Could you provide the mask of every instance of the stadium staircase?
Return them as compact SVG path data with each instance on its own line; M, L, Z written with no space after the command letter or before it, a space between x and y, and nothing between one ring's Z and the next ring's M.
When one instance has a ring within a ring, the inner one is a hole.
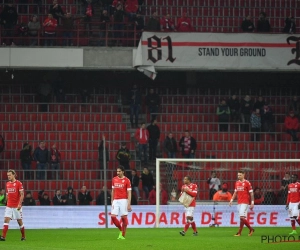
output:
M127 129L126 118L126 114L119 112L118 104L114 96L102 95L94 96L94 103L85 104L65 103L64 104L52 103L47 104L49 112L40 112L41 106L39 103L34 103L35 99L35 94L24 94L18 89L16 93L2 94L1 98L0 117L2 122L0 126L1 133L5 140L5 149L1 156L1 169L7 169L11 168L21 170L21 164L19 158L19 154L22 147L23 143L28 142L32 145L33 149L38 146L39 141L45 141L49 150L55 142L58 149L62 154L60 179L56 180L50 180L51 176L51 171L48 172L48 180L44 181L34 180L24 180L24 175L23 171L18 171L18 178L23 181L25 189L32 191L35 199L39 190L47 190L50 194L52 198L56 189L66 190L68 186L72 186L77 192L84 184L92 192L92 196L95 200L100 190L104 187L103 179L99 179L98 146L104 134L106 138L106 145L109 152L108 175L109 180L115 175L115 170L118 165L115 157L118 149L120 148L121 142L126 141L133 157L131 164L131 168L141 169L140 161L136 161L136 153L135 144L131 137L131 127ZM6 179L6 171L1 171L1 186L4 186ZM111 180L108 183L108 188L111 188ZM36 169L35 162L33 162L33 169ZM73 96L76 103L78 98Z

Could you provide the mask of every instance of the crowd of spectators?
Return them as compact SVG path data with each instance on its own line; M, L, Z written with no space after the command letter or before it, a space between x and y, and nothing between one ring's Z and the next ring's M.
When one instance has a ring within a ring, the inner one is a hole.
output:
M272 31L272 29L266 14L265 12L261 12L258 21L257 19L257 23L256 28L249 14L243 21L241 27L243 32L252 32L256 31L260 33L267 33ZM296 25L294 16L290 16L285 19L285 25L282 31L284 33L288 33L292 34L296 32Z
M57 205L92 205L93 198L86 186L82 186L78 192L77 196L70 185L63 194L59 189L55 190L55 195L51 198L44 190L38 191L38 203L37 202L31 191L26 191L25 197L23 202L23 206L34 206L38 204L44 206ZM138 174L136 169L133 169L130 178L133 193L132 198L131 205L139 205L138 201L142 199L139 188L139 182L142 181L143 197L144 200L148 200L148 205L156 205L156 187L154 183L154 179L152 174L146 166L140 176ZM275 191L271 188L263 189L259 187L255 187L253 191L254 193L254 205L285 205L288 194L288 186L291 182L290 174L287 171L281 181L281 186L279 190ZM209 200L212 200L216 202L227 202L231 200L232 194L229 190L230 188L227 182L221 183L216 171L212 171L211 176L207 181L209 192ZM103 188L95 199L96 205L111 205L111 191L104 186ZM169 195L160 182L160 205L167 205L169 200ZM6 206L6 196L5 189L0 189L0 206ZM173 189L170 197L174 196L172 201L176 201L176 191ZM105 192L107 200L105 201Z
M237 95L233 94L228 100L223 99L217 109L217 115L224 114L225 118L221 119L220 123L226 123L233 122L240 125L241 131L248 131L252 132L252 141L258 141L261 131L266 132L271 132L274 128L274 121L272 109L265 101L262 96L258 96L255 103L248 94L240 101ZM126 176L131 180L136 199L141 199L139 188L139 182L141 179L144 198L149 200L149 195L154 186L153 176L147 167L148 161L155 161L157 154L156 150L160 136L160 130L156 119L153 119L148 127L143 121L140 128L137 128L135 132L135 139L138 144L138 153L139 159L145 168L140 178L135 170L131 172L130 162L132 158L131 154L124 141L121 146L116 155L116 160L126 168ZM24 179L33 179L33 171L31 171L31 162L35 160L37 163L36 179L59 179L59 162L61 158L60 153L54 143L50 150L47 149L44 142L40 142L38 147L33 151L31 145L25 143L20 154L22 166L25 171ZM194 158L197 147L197 140L191 135L189 131L185 131L178 143L171 132L166 137L162 145L163 153L163 157L174 158L178 157L180 152L181 157L186 158ZM292 139L298 141L297 132L299 127L299 123L298 119L300 107L297 95L293 97L287 108L287 115L285 119L285 126ZM150 117L157 117L159 111L160 97L151 90L146 98ZM99 154L99 172L98 179L103 179L103 141L101 141L98 148ZM218 184L215 189L210 188L210 200L219 189L221 184ZM109 160L109 151L106 147L106 164ZM268 194L269 200L273 199L272 190ZM226 131L228 124L226 126L220 127L220 131ZM134 86L134 91L133 100L138 91ZM48 176L45 176L47 168L50 170ZM155 107L155 111L152 110L151 104ZM215 186L215 184L209 183L209 185ZM141 100L141 94L139 93L139 97ZM214 176L210 178L214 181ZM154 100L154 105L151 100ZM246 122L242 123L243 119Z
M183 32L192 32L196 30L188 13L183 11L181 16L176 18L177 22L167 12L164 16L159 17L157 12L153 12L150 18L145 22L144 14L143 1L133 0L81 0L81 6L77 11L76 15L72 15L69 7L67 12L56 0L53 0L53 4L48 7L47 16L41 15L41 1L35 8L35 13L30 18L29 22L18 22L18 14L26 14L28 9L28 2L25 0L23 4L19 3L18 9L14 4L13 1L9 1L4 7L0 15L1 24L3 25L3 38L2 45L17 45L13 38L19 36L23 38L29 37L28 42L24 39L19 40L18 45L25 45L36 46L38 42L37 36L43 32L42 45L47 46L57 46L56 39L58 31L58 26L61 26L63 31L62 35L63 41L60 45L72 47L76 20L82 23L85 29L84 33L86 37L94 36L98 37L98 46L107 46L106 32L108 23L113 29L113 45L118 46L122 46L122 41L124 37L125 24L131 30L136 30L136 36L129 39L139 39L142 31ZM246 32L252 32L256 31L262 33L271 32L272 28L265 12L261 12L259 17L255 26L249 14L241 24L241 31ZM290 16L285 19L285 25L281 32L285 33L296 33L296 27L295 18ZM100 15L95 12L96 4L100 9ZM42 24L39 19L43 20Z
M243 120L250 123L241 123L242 131L251 131L253 135L252 141L259 140L260 131L269 132L273 131L274 122L272 108L265 101L262 96L258 96L256 102L252 101L251 97L247 95L240 101L238 97L234 93L227 101L224 99L217 108L217 115L226 114L225 119L219 121L225 123L232 122L239 123ZM54 143L49 151L44 142L40 142L38 147L33 151L32 146L25 142L20 154L21 163L25 173L24 178L29 180L34 178L31 169L31 162L36 160L37 164L36 179L59 179L59 163L61 159L61 155ZM132 182L137 199L140 199L139 186L139 181L142 180L142 186L146 199L150 199L149 196L154 187L153 175L152 181L146 180L152 175L147 166L139 178L136 171L130 171L130 165L131 155L124 141L115 158L124 166L127 171L127 175ZM136 130L135 137L141 147L139 159L142 161L142 152L143 152L145 166L149 158L147 148L149 145L149 156L152 161L156 159L156 153L157 143L160 138L160 132L156 119L153 119L147 128L144 122L141 127ZM163 143L163 148L166 153L164 156L170 158L175 158L178 151L181 151L182 158L194 158L197 147L197 142L192 136L189 131L185 131L178 144L172 133L168 134ZM285 119L285 126L293 141L298 141L297 132L299 128L299 119L300 103L297 96L293 96L291 101L286 109L288 114ZM160 103L160 98L151 88L146 98L149 112L151 117L157 117ZM257 198L261 193L262 202L267 204L283 195L281 191L274 197L274 191L270 190L263 195L259 187L257 190ZM88 203L92 200L83 188L80 194L84 199L81 203ZM39 196L40 204L48 204L49 196L43 193ZM103 161L103 144L99 143L99 161L101 165ZM73 190L70 190L68 202L75 199L76 204L76 197L72 194ZM90 97L88 92L83 99L89 101ZM109 153L106 148L106 160L109 161ZM48 166L50 170L48 177L45 176ZM62 100L65 99L65 95L61 89ZM220 184L218 184L216 191L220 190ZM209 197L212 198L214 194L212 192ZM28 200L30 200L31 194L28 194ZM251 126L251 130L245 126ZM100 170L104 169L100 164ZM220 128L221 132L226 130ZM100 176L97 178L101 179L104 177ZM133 99L136 97L130 95ZM258 123L259 127L255 127ZM143 147L147 147L145 151ZM227 126L222 128L229 128Z
M56 180L60 179L60 167L61 153L57 148L55 142L52 146L50 150L46 147L45 141L40 141L38 146L33 150L32 146L27 142L23 144L23 148L20 152L20 159L22 167L24 171L24 179L27 180L35 179L34 176L34 172L30 169L32 169L32 163L34 160L37 164L36 179L40 180L51 179ZM50 171L45 172L49 169Z
M251 132L251 141L259 141L261 133L271 133L275 131L274 123L275 123L274 113L272 107L266 102L262 96L258 96L256 102L254 103L251 98L250 95L246 95L240 102L236 94L233 94L228 100L222 99L220 104L217 107L216 113L218 117L219 127L220 132L228 131L228 124L231 123L234 125L231 129L234 131ZM293 141L298 141L297 132L299 129L299 117L300 103L297 96L293 96L293 98L287 108L287 115L284 122L285 128L287 133L291 135Z

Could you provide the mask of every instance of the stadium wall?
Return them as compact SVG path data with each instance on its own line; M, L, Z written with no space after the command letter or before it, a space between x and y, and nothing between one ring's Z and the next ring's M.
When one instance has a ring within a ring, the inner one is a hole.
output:
M211 70L216 70L225 71L229 70L238 71L263 71L299 72L299 37L288 35L290 34L248 34L240 33L234 34L212 33L182 33L144 32L141 40L137 49L125 47L112 48L86 47L70 47L66 48L60 47L43 48L5 47L0 48L0 67L5 68L44 69L79 69L134 70L134 67L146 69L155 74L155 69L160 70L176 70L191 71L200 70L204 71Z
M66 207L60 206L28 206L23 208L24 223L27 229L82 228L105 228L105 210L104 206L70 206ZM219 224L219 226L233 227L237 227L239 222L236 205L230 207L227 205L216 205L214 210L214 205L200 205L196 207L194 215L197 227L207 227L212 224ZM284 205L271 206L265 205L255 206L254 210L248 212L248 219L251 225L258 227L272 227L276 226L283 227L287 227L291 225ZM153 228L155 225L155 206L145 205L132 206L133 210L128 216L129 222L129 227L136 228ZM185 223L184 210L182 205L168 205L161 206L160 227L182 227ZM18 228L17 223L10 223L10 228ZM4 214L5 207L0 207L0 214ZM109 228L115 227L111 222L109 216ZM107 210L110 211L110 205Z
M129 70L133 70L132 65L133 55L132 48L95 48L91 47L85 48L74 47L70 48L34 48L4 47L0 49L0 68L11 68L34 69L110 69L119 70L117 69Z

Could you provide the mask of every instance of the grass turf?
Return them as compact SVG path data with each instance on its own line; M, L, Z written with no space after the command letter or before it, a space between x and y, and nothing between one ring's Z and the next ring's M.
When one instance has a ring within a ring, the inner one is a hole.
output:
M248 229L244 228L243 233L241 237L232 237L237 232L237 228L221 227L215 228L198 228L199 236L196 237L192 236L192 229L190 228L184 237L179 234L180 228L152 228L146 229L128 228L125 240L117 240L118 234L118 229L60 229L26 230L26 235L27 241L20 242L21 235L19 230L9 230L5 242L0 242L0 249L3 250L34 250L38 249L45 250L54 249L58 250L77 249L91 250L95 249L108 250L145 250L161 250L218 249L243 250L252 249L297 249L300 244L299 242L280 243L274 244L261 243L261 235L277 236L275 235L286 236L291 232L291 228L270 227L266 228L256 228L252 237L248 237ZM296 240L300 239L300 234L294 236Z

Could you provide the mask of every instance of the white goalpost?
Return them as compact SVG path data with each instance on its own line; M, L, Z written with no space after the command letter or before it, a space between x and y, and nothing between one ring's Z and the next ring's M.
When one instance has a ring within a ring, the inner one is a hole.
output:
M198 184L198 190L197 201L203 203L212 204L212 201L208 199L208 186L207 181L212 171L217 172L217 176L220 180L222 182L230 183L231 187L230 191L232 192L234 187L234 183L237 179L237 170L244 170L246 173L246 179L252 183L253 188L259 184L261 189L265 191L277 188L286 172L292 173L296 173L300 176L300 159L182 159L156 158L156 165L156 207L155 228L160 227L161 204L160 195L160 183L166 189L170 201L170 193L175 190L177 192L176 201L170 202L167 205L178 204L178 197L184 176L188 175L192 178L192 182Z

